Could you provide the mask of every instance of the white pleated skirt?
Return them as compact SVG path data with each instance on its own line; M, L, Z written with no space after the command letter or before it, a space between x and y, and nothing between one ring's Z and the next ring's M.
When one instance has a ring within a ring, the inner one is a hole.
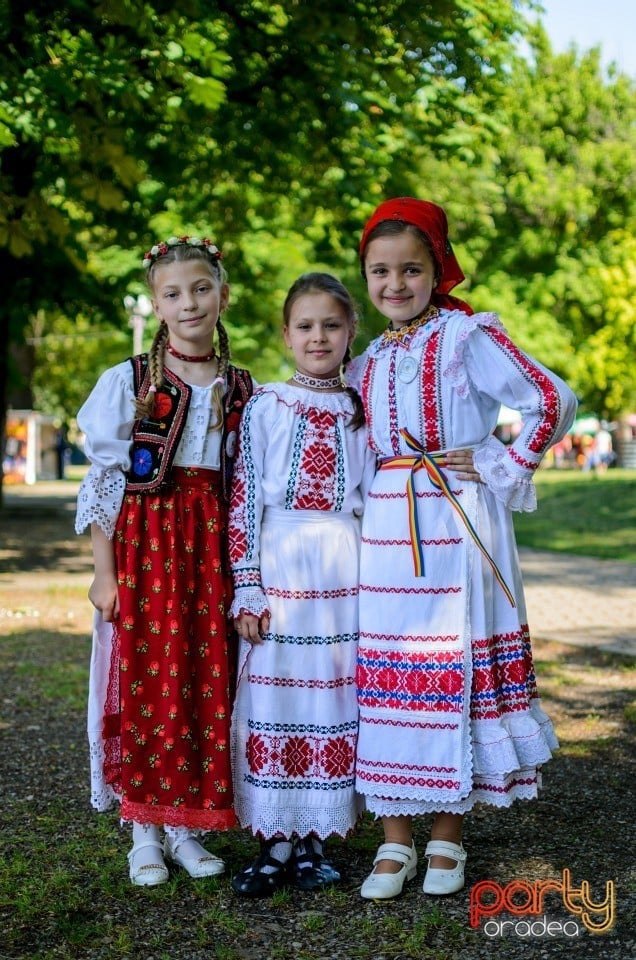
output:
M408 469L379 469L365 508L361 549L360 626L358 680L360 715L356 789L365 796L366 808L380 816L444 811L462 813L479 801L501 806L537 796L541 767L558 745L552 726L538 700L518 559L510 513L483 484L451 482L463 509L514 596L513 607L452 505L421 470L416 476L416 500L425 565L424 576L415 576L406 487Z
M303 836L313 832L323 839L333 834L346 836L362 813L363 801L355 792L355 761L358 725L358 711L355 682L357 647L360 520L351 514L317 511L293 511L269 508L265 511L261 534L261 577L271 613L270 628L262 643L253 646L242 640L239 655L239 676L232 722L232 747L235 808L240 825L265 838Z

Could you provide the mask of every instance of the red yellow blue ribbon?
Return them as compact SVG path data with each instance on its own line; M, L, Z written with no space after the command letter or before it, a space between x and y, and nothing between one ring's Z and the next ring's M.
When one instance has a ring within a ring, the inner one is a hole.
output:
M430 454L422 448L406 429L401 429L400 433L409 448L417 455L411 456L396 456L383 461L381 465L382 469L410 468L406 489L409 515L409 527L413 554L415 574L418 578L425 574L423 545L420 534L414 477L416 472L425 469L433 486L441 491L458 514L476 545L491 568L512 607L516 606L514 598L494 560L483 544L471 521L451 488L445 475L437 461L443 458L443 454Z

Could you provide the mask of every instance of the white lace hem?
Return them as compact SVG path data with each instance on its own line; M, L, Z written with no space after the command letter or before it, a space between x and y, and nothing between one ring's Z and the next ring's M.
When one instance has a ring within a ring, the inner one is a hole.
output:
M120 802L121 797L115 793L111 785L105 782L103 773L104 757L103 741L101 736L89 733L88 737L89 743L91 802L92 807L99 812L105 812Z
M497 720L472 722L473 788L466 798L453 801L441 795L436 799L418 798L395 798L366 796L367 809L377 816L414 815L435 812L466 813L479 802L503 808L509 806L517 799L535 799L541 786L540 767L551 759L559 744L551 722L543 710L539 700L533 700L529 711Z
M473 462L481 478L495 497L503 503L510 510L529 512L536 510L537 504L536 491L532 476L520 476L509 473L507 467L509 463L505 445L495 437L491 436L479 447L474 451Z
M112 539L123 500L126 482L124 474L119 468L114 467L103 469L93 464L82 481L78 495L75 528L76 533L80 534L93 522L97 523L108 539Z
M552 758L553 753L559 746L551 721L542 709L540 703L534 700L529 711L494 720L477 721L472 723L472 740L474 763L474 777L497 777L540 766Z
M286 809L279 806L266 807L259 801L256 807L244 796L238 793L235 797L234 805L238 820L243 828L250 829L254 836L260 836L267 839L279 834L287 838L295 836L302 837L314 832L322 841L333 835L345 838L355 826L365 809L364 798L355 793L351 802L333 808L323 807L319 808L303 807Z
M414 800L392 800L380 797L366 796L366 808L376 819L385 816L414 816L440 812L456 814L464 814L470 812L476 805L481 804L502 808L510 807L516 800L533 800L537 798L541 787L541 773L535 768L519 771L513 776L497 780L486 781L482 778L479 786L473 789L465 799L457 802Z
M259 618L270 613L265 592L259 587L241 587L236 589L234 598L228 614L233 618L237 618L243 613L251 614Z

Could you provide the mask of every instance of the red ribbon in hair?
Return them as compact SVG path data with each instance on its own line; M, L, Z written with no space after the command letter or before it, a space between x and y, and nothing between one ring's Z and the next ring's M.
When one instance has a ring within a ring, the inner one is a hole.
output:
M360 257L363 261L369 236L378 224L387 221L400 221L417 227L425 236L430 244L439 271L440 279L432 293L431 302L437 306L448 309L459 309L468 314L472 314L473 310L466 302L456 297L448 295L451 290L465 279L448 238L448 222L444 209L435 203L408 197L402 197L385 201L379 205L364 226L359 248Z

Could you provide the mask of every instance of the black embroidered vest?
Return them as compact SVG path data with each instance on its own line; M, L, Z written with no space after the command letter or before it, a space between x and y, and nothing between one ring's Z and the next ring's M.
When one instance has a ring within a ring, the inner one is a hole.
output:
M173 461L186 422L192 391L189 386L165 367L163 384L156 392L153 419L136 420L133 430L131 454L131 466L126 476L126 490L130 492L159 490L170 485ZM227 374L228 389L223 398L224 412L221 445L221 466L224 498L229 500L233 461L236 450L239 423L242 411L253 390L252 381L248 371L230 365ZM135 397L145 398L151 385L147 353L130 358L133 368Z

